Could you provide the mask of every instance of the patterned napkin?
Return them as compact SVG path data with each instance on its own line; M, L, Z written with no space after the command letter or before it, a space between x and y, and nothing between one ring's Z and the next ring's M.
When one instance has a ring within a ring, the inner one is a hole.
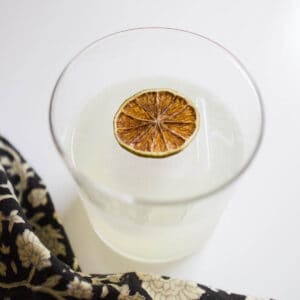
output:
M119 274L105 274L91 275L82 273L73 252L65 231L54 207L49 194L43 181L18 152L9 142L0 136L0 299L56 299L60 300L69 299L100 299L137 300L152 299L171 300L175 299L186 300L196 299L207 300L259 300L256 298L227 293L221 290L212 289L197 283L173 279L168 277L134 272Z

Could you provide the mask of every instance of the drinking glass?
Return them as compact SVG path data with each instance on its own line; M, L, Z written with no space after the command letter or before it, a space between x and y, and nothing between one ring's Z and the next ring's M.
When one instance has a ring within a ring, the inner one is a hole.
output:
M253 80L239 60L219 43L199 34L172 28L149 27L129 29L107 35L95 41L78 53L65 67L57 81L52 94L49 113L51 133L57 149L78 185L81 197L92 227L103 242L117 252L129 258L146 262L164 262L182 258L203 246L212 233L233 191L233 184L250 165L261 143L263 128L263 109L261 97ZM193 102L200 115L200 127L193 141L182 152L169 157L156 159L137 156L120 147L114 136L113 119L122 102L140 90L162 88L176 90Z

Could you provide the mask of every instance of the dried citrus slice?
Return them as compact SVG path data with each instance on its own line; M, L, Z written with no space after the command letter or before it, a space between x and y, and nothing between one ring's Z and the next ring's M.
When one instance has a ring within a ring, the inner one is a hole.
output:
M193 138L199 126L199 117L196 109L192 103L175 91L165 90L145 90L138 93L128 99L121 105L114 118L114 133L118 142L121 146L135 154L148 157L165 157L176 153L184 149Z

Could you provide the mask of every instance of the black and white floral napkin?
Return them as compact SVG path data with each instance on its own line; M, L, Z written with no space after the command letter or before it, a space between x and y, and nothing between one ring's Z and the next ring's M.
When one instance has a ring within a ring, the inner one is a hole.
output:
M73 252L65 231L54 207L49 194L43 181L12 145L0 135L0 299L55 299L59 300L70 299L116 299L123 300L127 299L138 300L150 299L165 300L189 300L193 299L210 300L259 300L256 298L227 293L221 290L212 289L197 283L174 279L168 277L134 272L118 274L107 274L91 275L82 273Z

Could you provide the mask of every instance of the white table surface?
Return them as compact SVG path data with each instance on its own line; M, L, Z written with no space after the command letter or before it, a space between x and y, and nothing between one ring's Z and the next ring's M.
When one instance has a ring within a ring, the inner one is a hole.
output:
M300 101L299 75L300 71L300 0L252 0L247 1L227 0L223 1L177 0L150 1L142 0L99 1L35 0L20 1L14 0L0 0L0 132L15 144L38 171L48 185L57 209L62 216L68 234L84 271L89 272L120 272L134 270L159 273L192 280L231 291L266 297L270 296L279 299L299 299L300 295ZM84 46L102 35L125 28L150 25L177 27L198 32L217 40L234 52L245 64L256 80L261 90L266 110L266 130L262 146L256 159L250 168L236 186L236 193L225 212L214 235L202 252L179 262L162 265L145 265L127 260L113 253L100 241L92 230L77 195L75 185L57 153L50 136L47 116L50 94L56 79L67 61Z

